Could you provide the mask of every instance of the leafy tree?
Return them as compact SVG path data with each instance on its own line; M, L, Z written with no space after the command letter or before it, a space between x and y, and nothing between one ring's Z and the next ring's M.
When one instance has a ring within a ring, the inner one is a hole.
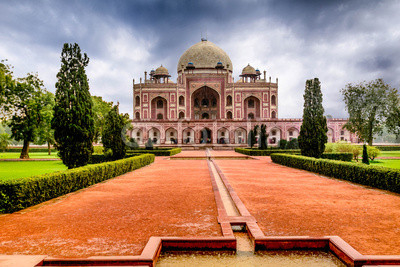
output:
M55 145L63 162L69 169L86 165L88 162L93 151L94 127L94 123L92 105L92 101L89 90L88 79L85 72L85 67L89 64L89 59L85 53L82 55L80 47L75 43L74 45L65 43L61 55L61 68L57 75L54 115L51 125L54 130Z
M54 139L54 131L51 127L51 122L53 117L55 101L54 99L54 95L50 92L46 92L44 96L46 104L43 108L41 112L42 119L40 124L39 124L37 136L36 144L42 145L47 143L48 150L48 154L51 155L51 145L54 145L55 140Z
M326 119L324 115L324 109L322 105L322 94L318 77L307 81L304 95L304 99L303 120L298 141L302 156L303 155L317 158L321 157L328 139L327 134L328 129Z
M363 150L362 163L369 165L369 161L368 157L367 148L366 144L363 145Z
M38 78L37 74L28 74L27 77L17 80L16 84L8 89L5 94L7 98L7 101L4 106L4 109L10 118L8 123L12 131L12 138L18 141L23 140L23 148L20 157L22 159L29 158L29 148L30 142L34 142L37 136L39 126L42 121L42 110L47 104L48 99L45 97L47 92L43 87L43 82Z
M345 126L351 133L356 133L361 141L365 141L371 146L373 142L373 136L376 134L381 135L383 128L386 122L390 132L400 133L400 126L399 122L400 118L400 114L398 102L398 93L396 89L392 88L381 79L377 79L369 82L363 82L359 84L348 84L341 90L349 115L349 119Z
M9 144L11 144L11 140L12 140L9 134L7 133L1 133L0 136L0 150L1 148L4 153L8 147Z
M94 140L97 144L98 142L102 136L102 135L104 128L105 123L105 119L107 115L112 108L113 107L113 103L104 101L101 96L92 96L93 107L94 121Z
M267 140L268 136L266 132L266 125L264 124L262 124L260 130L260 137L259 135L260 140L259 145L259 149L267 149Z
M105 150L110 149L112 152L112 158L116 160L124 158L126 151L126 146L124 140L126 133L127 132L123 132L124 126L128 122L129 118L128 114L122 115L124 114L119 114L119 109L117 104L116 106L112 107L108 113L105 118L105 123L104 130L102 136L102 142Z
M6 64L6 60L1 60L0 63L0 116L1 114L0 120L2 120L6 119L5 107L4 106L7 101L7 96L13 89L16 85L16 82L12 74L13 74L11 70L12 68L10 65Z
M377 148L372 146L367 146L367 150L368 158L372 161L377 157L379 156L381 151Z

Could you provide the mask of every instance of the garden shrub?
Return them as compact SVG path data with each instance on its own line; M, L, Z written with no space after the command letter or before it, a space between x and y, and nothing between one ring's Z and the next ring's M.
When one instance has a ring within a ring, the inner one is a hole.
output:
M45 152L47 153L48 152L48 148L39 148L33 147L29 149L29 153L40 152L40 153ZM14 152L21 153L22 149L22 147L8 147L6 150L6 152ZM56 152L58 151L54 148L51 148L51 152Z
M103 154L104 152L104 147L102 146L93 146L93 154Z
M273 153L300 153L300 150L298 149L289 149L285 150L281 149L274 149L272 148L264 150L256 149L239 148L235 148L235 152L236 152L247 155L254 156L269 156Z
M296 155L280 154L271 155L272 162L291 167L305 170L340 179L381 189L391 191L396 193L400 193L400 170L389 168L368 165L356 163L338 161L326 159L318 159Z
M323 153L321 157L321 158L326 159L336 160L343 161L351 162L353 157L353 154L348 152L339 152L335 153L333 152L331 153Z
M383 145L379 146L374 146L377 148L381 151L400 151L400 145L396 145L388 146Z
M279 148L281 149L285 149L288 142L288 141L284 139L280 139L278 145Z
M380 150L378 148L371 146L367 146L367 150L368 158L373 161L374 159L380 155Z
M0 213L11 212L17 211L69 193L92 185L134 170L149 164L154 161L154 155L148 154L138 156L125 159L80 167L64 171L19 179L2 181L0 183Z

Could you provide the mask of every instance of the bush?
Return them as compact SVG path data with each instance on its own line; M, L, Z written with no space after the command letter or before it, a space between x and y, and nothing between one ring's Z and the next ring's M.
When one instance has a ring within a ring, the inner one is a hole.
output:
M144 153L152 154L156 156L172 156L181 152L182 151L181 148L173 148L171 149L159 149L147 150L143 149L131 150L126 151L129 153L143 154Z
M378 148L371 146L367 146L367 150L368 158L373 161L374 159L380 155L380 150Z
M361 150L360 146L351 144L344 142L339 142L337 143L327 143L325 148L325 152L329 153L333 152L344 153L352 153L353 155L353 159L357 161L358 161L358 156L360 155L361 151Z
M45 148L36 148L34 147L29 149L29 153L40 152L48 152L48 148L47 147ZM22 149L22 147L12 147L11 149L9 146L6 150L6 152L16 152L21 153ZM51 151L52 152L57 152L56 149L52 148Z
M145 148L148 150L153 150L153 143L151 139L149 138L145 145Z
M391 146L387 146L383 145L384 146L374 146L377 148L381 151L400 151L400 145Z
M276 163L291 167L305 170L340 179L381 189L391 191L396 193L400 193L400 170L390 168L380 167L356 163L346 162L324 159L318 159L296 155L278 154L274 154L270 156L274 163Z
M12 180L0 181L0 213L11 212L17 211L69 193L92 185L100 182L123 174L134 170L149 164L154 161L154 155L147 154L126 159L81 167L65 171Z
M293 138L293 139L289 141L286 145L286 149L299 149L298 139L297 138Z
M353 157L353 154L348 152L339 152L337 153L323 153L321 157L321 158L326 159L336 160L343 161L351 162Z
M94 147L94 152L92 153L97 154L103 154L104 152L104 147L102 146L94 146L93 149Z
M285 149L288 142L288 141L284 139L280 139L278 145L279 148L281 149Z

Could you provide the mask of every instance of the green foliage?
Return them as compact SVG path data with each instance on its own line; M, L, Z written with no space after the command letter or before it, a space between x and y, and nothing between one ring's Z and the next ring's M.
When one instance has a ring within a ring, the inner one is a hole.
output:
M4 104L8 103L8 99L7 95L8 93L13 91L15 86L16 86L16 82L14 78L13 77L12 66L11 66L5 62L8 60L1 60L0 63L0 116L0 121L7 118L4 108Z
M111 149L113 159L120 159L124 157L126 153L126 146L122 136L123 134L125 139L126 132L124 132L124 126L128 121L130 117L126 114L124 115L119 113L118 105L112 107L106 116L105 121L104 130L102 136L102 142L105 150Z
M301 126L300 135L298 139L299 146L301 150L301 154L305 156L309 156L317 158L320 158L325 149L325 145L328 139L327 134L328 129L326 119L324 115L324 109L322 105L322 94L318 77L312 80L307 80L304 97L303 121Z
M284 139L280 139L278 145L279 148L281 149L285 149L288 142L288 141Z
M362 162L363 163L369 165L369 160L367 151L367 147L364 143L363 147Z
M374 146L377 148L382 151L400 151L400 145L394 146L389 146L384 145L380 146Z
M248 144L250 148L253 148L254 144L255 146L256 141L256 137L254 132L252 129L249 131L248 138Z
M9 145L10 143L11 145L11 140L12 140L9 134L7 133L1 133L0 136L0 149L4 152L5 152Z
M300 150L298 149L282 150L284 149L272 149L272 148L264 150L258 149L239 148L235 148L235 152L236 152L247 155L254 156L269 156L274 153L300 153Z
M56 92L56 103L54 109L54 117L52 121L52 127L55 131L54 134L56 143L55 146L59 152L59 155L65 165L69 168L73 168L86 165L88 162L93 151L94 127L94 123L92 107L92 101L89 90L88 79L85 72L85 67L89 64L89 59L86 54L82 55L78 44L70 45L65 43L61 55L61 68L57 75Z
M372 145L374 135L376 134L381 135L385 121L390 132L396 132L396 130L400 130L399 126L400 116L398 94L397 90L392 88L381 79L377 79L369 82L363 82L359 84L348 84L341 90L346 107L349 114L349 119L345 126L349 131L358 135L360 141L365 141L370 145Z
M341 153L345 153L345 152L354 154L353 155L353 159L357 161L358 161L358 158L361 152L361 149L359 145L350 144L345 142L338 142L336 143L327 143L325 148L325 152L330 153L330 152Z
M53 117L55 101L54 96L51 92L46 92L43 96L45 99L46 104L41 111L42 120L41 121L38 128L37 138L35 142L36 144L41 145L47 143L48 147L48 152L50 156L51 153L51 145L54 145L55 140L54 139L54 131L51 127L51 121Z
M139 148L139 144L137 142L135 138L129 138L130 146L131 149L137 149Z
M173 148L171 149L152 149L154 150L140 149L128 150L127 153L132 154L130 153L137 154L141 154L146 153L153 154L156 156L172 156L181 152L182 151L181 148Z
M382 167L377 167L363 164L323 159L317 159L309 157L300 156L283 154L274 154L270 156L274 163L276 163L291 167L305 170L318 173L327 176L373 187L398 193L400 193L400 170Z
M34 148L30 148L30 152L32 153L37 152L48 152L48 149L46 148L42 148L32 147ZM21 147L9 147L7 150L7 152L18 152L20 153L22 149ZM57 151L53 148L50 150L53 152Z
M134 170L149 164L154 161L154 155L147 154L135 157L109 162L87 166L65 171L26 178L0 182L0 213L11 212L19 210L41 203L50 199L64 195L100 182L123 174Z
M93 154L103 154L104 152L104 147L102 146L97 146L99 145L93 147Z
M353 153L349 152L332 152L330 153L323 153L321 157L321 158L326 159L336 160L343 161L351 162L353 158Z
M298 140L297 138L293 138L293 139L289 141L286 145L286 149L299 149L299 145Z
M259 149L267 149L267 142L268 134L266 132L266 125L264 124L262 124L260 130L260 134L259 138L260 140L259 145Z
M368 158L373 161L374 159L380 155L380 150L378 148L371 146L367 146L367 150Z
M92 96L93 107L94 123L94 140L97 144L98 142L102 136L102 135L106 121L106 117L112 108L113 104L112 102L107 102L102 99L102 97L98 96Z
M153 150L153 143L151 139L152 138L148 138L148 140L145 145L145 148L148 150Z

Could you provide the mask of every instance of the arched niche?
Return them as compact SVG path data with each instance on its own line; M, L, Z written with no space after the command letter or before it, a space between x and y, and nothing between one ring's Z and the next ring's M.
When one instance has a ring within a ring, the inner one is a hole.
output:
M205 86L198 89L192 93L191 100L192 118L197 120L202 119L220 119L220 112L219 114L220 106L220 98L218 92L211 88ZM203 117L204 112L208 114L208 118Z
M160 96L159 96L151 100L151 118L154 119L158 119L160 114L162 115L162 119L167 119L167 100L164 98Z

